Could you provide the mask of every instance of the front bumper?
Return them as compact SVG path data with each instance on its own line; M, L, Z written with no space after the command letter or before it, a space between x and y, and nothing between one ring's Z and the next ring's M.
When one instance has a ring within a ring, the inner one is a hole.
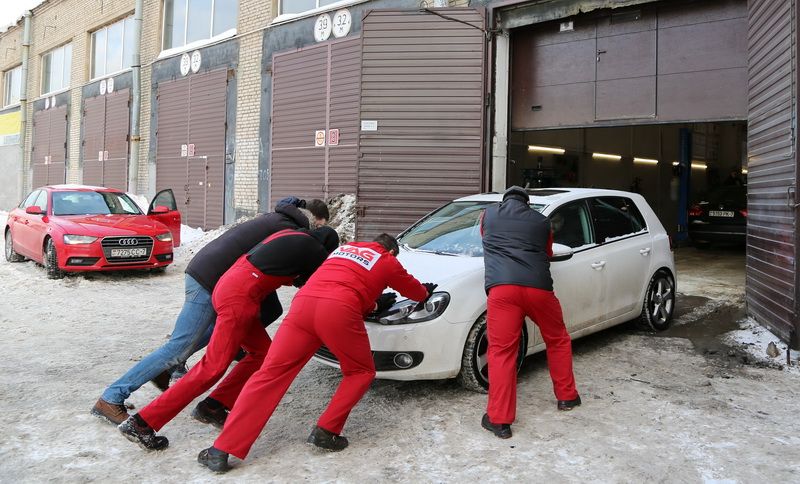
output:
M428 322L389 326L365 321L376 369L376 377L382 379L407 380L442 379L455 377L459 374L466 335L472 323L455 324L449 323L441 317ZM338 368L339 364L335 357L327 348L323 347L314 356L315 360L326 365ZM413 358L413 365L408 368L400 368L396 361L398 354L407 354Z
M149 256L146 260L138 262L115 262L107 260L99 240L89 244L70 245L64 244L56 245L59 269L70 272L111 271L122 270L149 269L167 266L173 262L173 248L171 242L162 242L155 240Z

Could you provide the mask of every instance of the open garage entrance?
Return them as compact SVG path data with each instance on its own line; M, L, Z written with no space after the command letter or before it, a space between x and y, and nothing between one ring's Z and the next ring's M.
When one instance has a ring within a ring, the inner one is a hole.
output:
M701 202L718 201L720 192L728 192L731 185L739 186L743 196L746 189L746 122L741 121L623 126L600 128L576 128L529 131L513 130L509 138L508 183L534 188L556 186L606 188L636 192L644 196L671 235L677 239L688 234L689 214L708 206ZM719 209L718 204L713 207L723 222L731 210ZM736 219L743 215L737 212L747 207L736 207ZM683 173L683 166L690 166L688 173Z

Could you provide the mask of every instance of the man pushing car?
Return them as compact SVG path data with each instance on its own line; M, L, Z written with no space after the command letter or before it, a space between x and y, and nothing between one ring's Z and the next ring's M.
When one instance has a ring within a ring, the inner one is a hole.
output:
M215 327L205 354L189 372L154 401L119 425L119 429L126 438L149 450L161 450L168 446L167 437L154 435L195 398L205 392L221 378L241 347L248 353L205 400L211 412L218 412L219 418L215 421L221 424L227 416L224 409L232 407L246 381L261 365L270 347L270 339L260 321L259 314L262 300L282 285L301 284L315 271L338 245L339 239L335 230L325 225L311 232L288 229L273 234L240 258L220 279L213 291L212 300L217 316Z
M381 234L372 242L356 242L339 247L312 276L295 297L261 368L248 380L231 412L221 433L212 447L203 450L198 456L198 462L217 472L228 471L228 454L244 459L295 377L323 343L338 359L343 377L327 408L308 438L308 443L328 450L339 451L348 446L348 440L340 435L352 408L359 402L375 377L375 369L363 316L373 311L380 312L391 307L393 300L392 294L380 294L388 285L411 300L426 301L437 285L420 283L406 271L396 258L399 249L396 239L386 234Z

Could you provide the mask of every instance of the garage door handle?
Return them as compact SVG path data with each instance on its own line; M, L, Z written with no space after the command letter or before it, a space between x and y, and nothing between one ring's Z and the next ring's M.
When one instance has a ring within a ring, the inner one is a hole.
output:
M605 266L606 262L607 261L600 261L591 264L591 267L596 270L600 270Z
M651 248L645 248L640 250L639 249L639 253L644 256L648 256L651 250Z

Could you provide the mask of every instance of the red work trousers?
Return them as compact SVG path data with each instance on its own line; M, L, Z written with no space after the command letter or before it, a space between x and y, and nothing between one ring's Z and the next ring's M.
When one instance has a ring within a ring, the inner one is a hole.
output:
M269 276L261 273L245 260L241 260L226 272L217 284L212 295L212 302L217 314L215 326L204 356L194 367L175 384L138 413L154 430L159 430L197 397L205 392L220 380L235 357L240 347L245 349L246 355L209 396L229 408L233 406L246 381L261 365L270 347L270 339L260 321L260 304L265 296L291 280L291 278Z
M515 285L500 285L490 288L487 305L488 356L489 374L489 393L487 413L492 424L511 424L515 421L516 404L517 360L524 316L531 318L539 328L546 346L547 361L557 400L569 400L577 397L572 362L571 339L566 330L559 301L553 292L535 288Z
M245 458L295 377L322 344L326 345L339 361L343 377L327 408L318 421L318 426L333 433L340 434L351 411L368 389L375 376L375 371L369 341L357 301L345 302L300 295L294 299L290 309L276 334L269 353L262 366L247 382L239 398L228 416L223 430L214 443L214 447L241 459Z

